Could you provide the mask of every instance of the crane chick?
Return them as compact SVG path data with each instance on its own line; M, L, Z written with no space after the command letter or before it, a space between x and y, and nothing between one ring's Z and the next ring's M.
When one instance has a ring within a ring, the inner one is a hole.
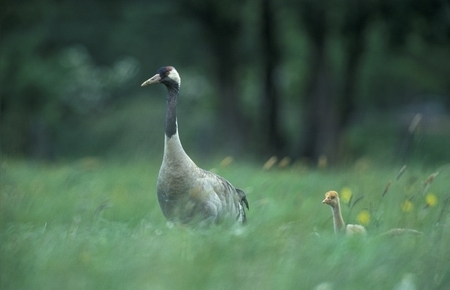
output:
M341 212L340 207L340 202L338 193L335 191L329 191L325 194L325 198L321 203L328 204L331 208L333 216L334 230L336 234L345 232L345 234L350 236L355 235L366 235L366 231L364 227L360 225L356 225L352 224L345 225Z

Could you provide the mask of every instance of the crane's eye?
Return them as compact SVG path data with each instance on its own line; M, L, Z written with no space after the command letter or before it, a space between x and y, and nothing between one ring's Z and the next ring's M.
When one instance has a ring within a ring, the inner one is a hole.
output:
M330 199L335 199L335 196L331 196Z

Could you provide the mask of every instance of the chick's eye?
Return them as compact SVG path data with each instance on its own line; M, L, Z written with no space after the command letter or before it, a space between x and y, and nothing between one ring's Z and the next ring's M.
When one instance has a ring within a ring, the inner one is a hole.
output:
M330 199L335 199L335 196L331 196Z

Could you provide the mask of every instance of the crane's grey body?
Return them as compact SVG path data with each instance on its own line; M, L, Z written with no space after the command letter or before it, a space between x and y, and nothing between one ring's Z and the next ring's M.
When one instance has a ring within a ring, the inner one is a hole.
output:
M185 152L180 141L177 128L176 109L180 80L179 75L173 67L164 67L159 70L157 75L142 84L145 85L159 82L165 84L168 90L166 117L166 127L165 134L164 155L157 182L157 194L159 203L164 216L171 221L183 223L189 223L194 222L204 224L220 223L226 220L241 223L246 223L246 217L244 206L249 207L244 192L234 187L225 179L215 174L198 167Z

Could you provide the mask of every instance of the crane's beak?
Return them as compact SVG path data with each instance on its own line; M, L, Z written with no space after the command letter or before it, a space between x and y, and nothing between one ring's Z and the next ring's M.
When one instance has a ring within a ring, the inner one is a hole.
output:
M150 85L155 83L159 83L161 79L160 75L158 74L155 75L141 84L141 87L144 86Z
M328 199L326 197L322 202L323 204L326 203L327 203Z

